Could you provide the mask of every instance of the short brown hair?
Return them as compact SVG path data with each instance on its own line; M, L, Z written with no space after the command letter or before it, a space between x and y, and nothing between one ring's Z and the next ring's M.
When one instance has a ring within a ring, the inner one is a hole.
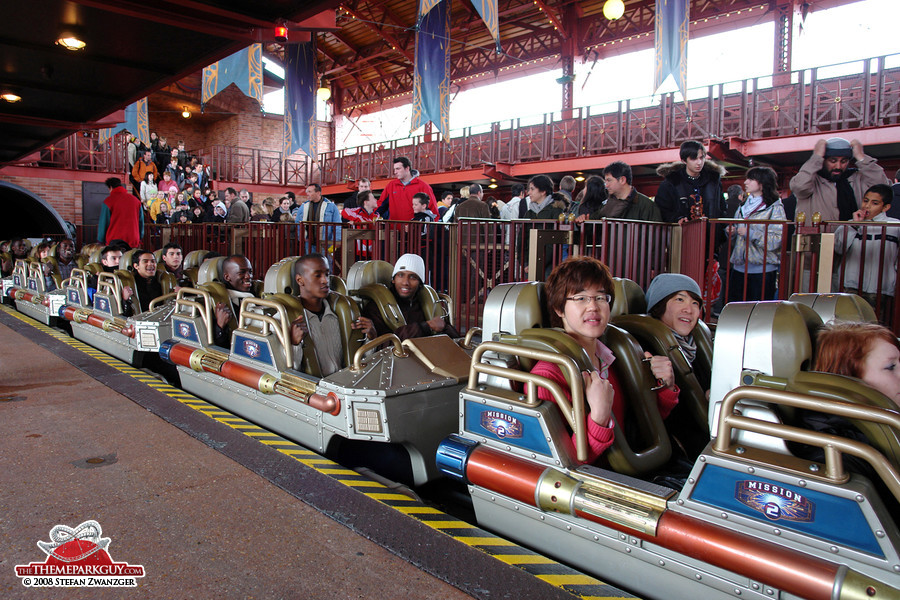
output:
M900 343L897 338L887 327L874 323L850 322L833 322L821 329L817 336L816 360L814 370L861 378L864 362L875 341L882 340L892 345L900 350Z
M588 256L569 257L554 268L547 280L546 287L551 323L554 327L562 326L562 321L557 312L564 312L567 297L579 292L592 285L597 285L612 297L610 303L614 302L614 286L612 277L607 266L598 259Z

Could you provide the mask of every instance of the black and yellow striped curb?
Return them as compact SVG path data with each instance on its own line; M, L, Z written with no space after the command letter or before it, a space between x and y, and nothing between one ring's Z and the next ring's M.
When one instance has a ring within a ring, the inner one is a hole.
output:
M186 406L346 486L468 546L475 548L508 565L514 566L547 583L586 600L599 600L605 598L635 598L615 587L458 519L399 492L282 437L245 420L223 409L171 385L144 371L131 366L57 330L46 326L4 305L0 305L0 310L20 320L30 326L173 399Z

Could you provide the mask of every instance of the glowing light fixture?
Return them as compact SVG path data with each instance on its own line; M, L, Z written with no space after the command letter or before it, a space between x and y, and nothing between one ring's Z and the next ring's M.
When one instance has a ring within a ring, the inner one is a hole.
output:
M585 178L583 175L579 175L574 178L576 181L577 182L582 182L586 179Z
M277 25L274 30L274 40L279 43L286 43L288 40L288 28L283 25Z
M70 51L78 51L83 49L86 47L86 43L75 28L72 27L68 27L62 30L56 42L56 44Z
M320 80L320 84L318 90L317 88L316 94L319 100L324 102L328 101L331 97L331 91L329 87L325 84L324 80Z
M181 114L181 116L185 119L187 119L191 118L192 114L189 110L187 106L183 106L183 110Z
M15 103L21 101L21 96L11 92L5 92L0 94L0 98L7 102L11 103Z
M497 183L492 183L488 185L489 190L490 189L495 189L499 186L498 185Z
M607 0L603 7L603 15L609 20L617 20L623 16L625 8L623 0Z

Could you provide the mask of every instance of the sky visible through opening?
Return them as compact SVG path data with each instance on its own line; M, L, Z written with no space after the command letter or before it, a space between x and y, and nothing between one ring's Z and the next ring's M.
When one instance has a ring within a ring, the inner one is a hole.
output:
M809 13L800 32L799 18L795 18L792 61L793 70L857 61L819 75L830 77L861 71L863 58L900 53L900 37L896 32L897 0L865 0L838 7ZM768 85L773 65L774 23L760 11L760 24L689 40L688 50L688 97L706 96L706 89L689 89L761 76L760 86ZM472 127L475 132L487 130L492 122L522 118L522 124L543 121L543 113L560 111L562 91L556 81L562 70L548 65L548 70L517 79L467 90L451 96L450 125L456 135L461 128ZM658 96L652 96L653 48L586 62L576 61L574 106L593 106L595 113L608 112L620 100L631 99L633 107L657 104ZM410 137L411 105L406 104L383 111L349 119L338 119L336 133L338 149ZM283 90L265 95L265 111L274 114L283 114ZM675 83L669 78L660 92L676 91ZM331 108L320 102L318 117L323 118ZM887 62L889 67L900 66L900 55Z

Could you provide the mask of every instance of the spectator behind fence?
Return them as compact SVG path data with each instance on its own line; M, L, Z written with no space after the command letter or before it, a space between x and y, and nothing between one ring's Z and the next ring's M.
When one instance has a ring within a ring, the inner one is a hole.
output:
M615 202L624 203L624 209L618 217L624 219L646 221L662 221L660 209L649 197L639 193L632 185L632 169L626 162L616 161L604 168L604 180L606 189L609 195L608 206ZM602 209L599 216L605 216Z
M528 208L525 218L534 220L543 219L551 219L556 220L565 209L564 203L561 204L553 199L553 181L546 175L534 175L528 182L527 190L529 198Z
M584 189L582 190L583 194L577 211L576 222L580 224L589 219L595 220L605 217L611 218L618 217L618 214L611 214L612 208L605 213L604 210L609 203L607 191L603 177L596 175L592 175L586 180ZM619 207L623 212L626 207L623 202Z
M429 210L436 214L437 210L436 201L431 186L418 177L418 171L412 170L409 158L400 156L393 159L393 169L395 177L386 186L380 197L380 204L378 211L383 218L402 221L409 221L412 217L412 198L415 193L422 192L429 196Z
M826 140L821 138L816 142L813 153L790 182L790 188L797 200L797 211L805 213L809 222L817 211L823 221L850 221L865 191L875 184L889 184L884 171L873 158L865 154L862 144L857 140L848 141L838 136ZM855 166L850 166L851 159L855 159Z
M731 259L732 268L729 283L728 301L755 300L775 300L783 230L781 225L742 225L729 226L728 230L734 237ZM776 188L776 173L768 167L752 167L747 173L744 184L747 198L736 214L735 218L747 220L785 220L785 212Z
M483 200L484 193L480 184L471 184L469 187L469 197L457 206L455 213L457 219L462 218L475 218L486 219L491 218L491 212L489 207Z
M527 208L527 199L525 196L525 186L520 183L516 183L511 186L511 198L500 210L499 218L505 220L519 219L524 218Z
M893 201L890 209L887 213L889 217L900 218L900 169L898 169L894 176L892 188L893 196Z
M886 184L876 184L866 191L860 209L853 213L853 220L862 226L839 226L835 231L835 251L843 256L843 285L846 292L858 294L876 308L879 291L882 296L881 309L882 315L892 315L893 299L896 283L899 227L880 226L884 223L900 223L900 220L887 216L893 197L892 189ZM865 222L871 222L873 226L865 227ZM860 283L860 267L864 272ZM880 274L878 265L883 265Z
M655 201L660 210L663 222L678 223L703 217L714 218L724 218L726 209L721 188L721 179L725 174L725 169L707 157L706 151L701 142L690 140L682 143L679 151L680 161L660 165L657 169L657 174L664 178L659 187Z

